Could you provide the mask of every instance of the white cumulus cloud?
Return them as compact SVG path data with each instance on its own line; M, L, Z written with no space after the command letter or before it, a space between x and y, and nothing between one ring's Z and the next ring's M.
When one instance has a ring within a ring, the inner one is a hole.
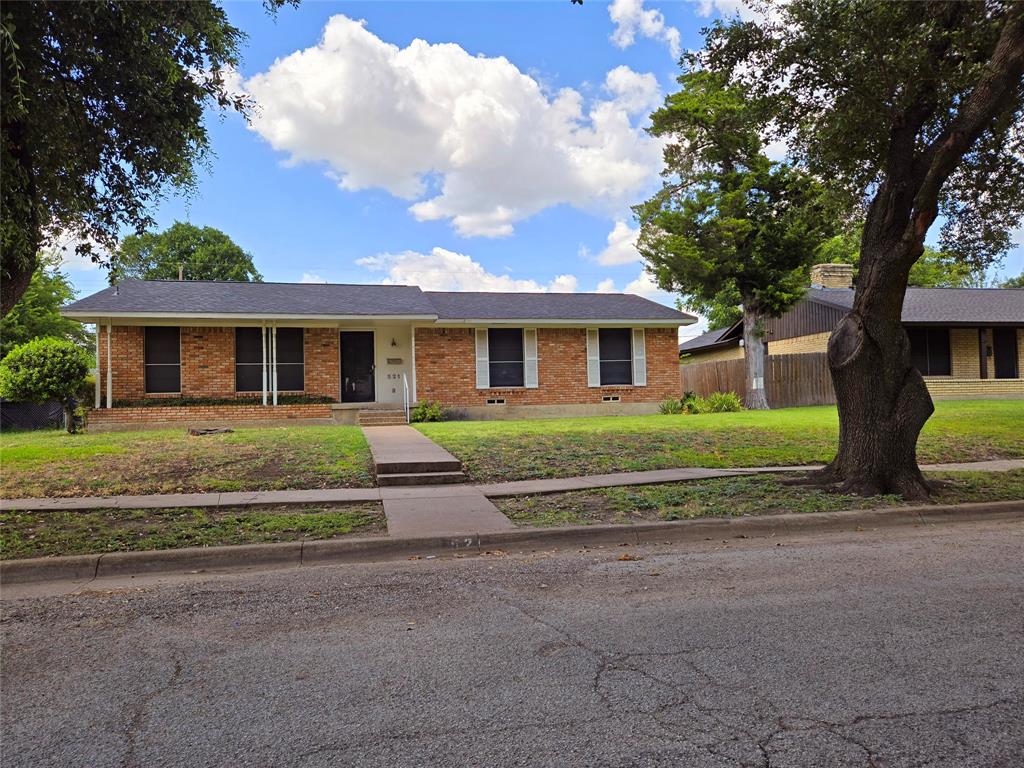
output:
M558 292L574 292L578 284L577 278L569 273L557 276L545 285L532 279L517 279L510 276L491 273L469 256L435 246L428 254L410 250L395 254L385 254L359 259L356 263L372 271L387 274L381 281L386 284L416 285L425 290L456 291Z
M615 0L609 6L609 16L616 27L611 36L612 42L622 50L634 44L637 35L660 41L666 44L673 58L678 58L680 54L680 33L678 29L666 24L662 12L652 9L644 9L644 0Z
M639 230L628 225L625 221L620 220L615 222L614 227L607 237L607 246L597 255L596 259L599 264L607 266L614 266L632 263L640 260L640 255L636 247L637 238L639 234Z
M585 210L610 211L636 200L656 184L661 162L661 142L645 134L642 123L661 95L655 78L620 66L608 73L602 96L587 101L572 87L550 92L504 57L473 56L458 45L414 40L404 49L384 41L365 28L364 23L337 14L328 21L318 45L287 55L241 85L259 104L251 128L294 163L320 163L343 190L379 188L410 202L410 212L419 220L448 220L461 235L496 237L511 235L515 223L553 205L568 204Z
M318 275L304 271L299 283L308 284L322 284L327 282L326 280Z

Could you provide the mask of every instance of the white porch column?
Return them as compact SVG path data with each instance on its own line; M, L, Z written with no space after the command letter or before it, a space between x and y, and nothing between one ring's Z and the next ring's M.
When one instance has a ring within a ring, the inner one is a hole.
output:
M416 391L417 382L416 371L416 357L415 336L416 326L410 326L411 352L411 400L413 403L417 402Z
M96 337L95 342L95 354L96 364L94 380L95 399L94 406L98 410L101 406L101 391L102 387L101 380L101 360L100 337L102 330L101 324L97 321L95 328Z
M267 354L267 331L265 323L261 326L261 347L262 391L262 404L266 407L268 400L268 385Z
M276 324L273 324L271 330L272 341L271 346L271 363L272 367L271 372L273 396L273 405L277 407L278 401L278 387L277 364L277 338L276 334L277 328Z
M107 359L106 382L106 406L108 409L112 408L112 326L108 321L107 328Z

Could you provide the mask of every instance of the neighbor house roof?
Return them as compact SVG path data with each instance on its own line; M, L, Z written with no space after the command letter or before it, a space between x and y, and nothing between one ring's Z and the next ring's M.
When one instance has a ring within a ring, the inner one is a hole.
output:
M1024 324L1024 289L972 288L931 288L909 287L906 292L901 317L903 323L912 324L980 325L987 324ZM807 299L849 310L853 305L854 289L811 288L806 295Z
M625 321L683 325L695 322L694 317L632 294L425 292L413 285L371 285L125 280L116 287L107 288L64 307L64 315L90 321L109 318L183 317L241 319L409 319L443 322L488 321L578 321L582 322Z
M1011 325L1024 326L1024 289L944 288L930 288L910 287L906 292L901 317L903 323L909 325L976 326L995 325ZM849 288L827 288L811 287L805 295L803 300L848 312L853 306L854 290ZM739 334L732 328L710 332L681 344L680 353L702 351L738 344ZM807 328L796 334L830 331L831 327ZM833 324L838 318L834 313L829 313ZM781 338L794 335L792 331ZM816 320L819 325L825 320Z
M715 330L709 331L680 344L679 347L680 354L694 350L704 350L713 348L719 346L728 346L738 340L738 336L731 333L739 324Z

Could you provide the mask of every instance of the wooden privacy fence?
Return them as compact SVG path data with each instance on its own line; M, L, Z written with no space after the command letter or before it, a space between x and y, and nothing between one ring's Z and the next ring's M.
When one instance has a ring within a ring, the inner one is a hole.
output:
M836 401L829 371L826 352L768 356L765 367L765 383L770 407L785 407L811 405L832 404ZM745 391L745 360L741 358L714 362L686 364L680 366L681 389L683 393L690 391L705 397L711 393L732 391L742 396Z

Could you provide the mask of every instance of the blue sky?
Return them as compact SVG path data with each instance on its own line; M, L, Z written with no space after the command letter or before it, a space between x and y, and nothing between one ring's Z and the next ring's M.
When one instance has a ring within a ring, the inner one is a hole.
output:
M410 282L434 289L629 290L669 304L673 298L655 289L631 245L634 224L628 206L645 198L657 186L661 150L643 131L649 111L674 87L676 52L701 45L700 29L714 13L733 11L735 0L686 3L619 0L611 5L589 0L581 7L567 2L406 2L332 3L307 1L270 18L256 2L226 3L230 20L249 35L236 85L255 97L261 108L251 127L237 116L211 113L208 123L214 155L192 198L170 196L154 211L159 229L181 220L222 229L250 253L267 281ZM81 294L104 287L106 273L72 261L66 265ZM1017 274L1024 266L1024 253L1018 248L1007 260L1002 273Z

